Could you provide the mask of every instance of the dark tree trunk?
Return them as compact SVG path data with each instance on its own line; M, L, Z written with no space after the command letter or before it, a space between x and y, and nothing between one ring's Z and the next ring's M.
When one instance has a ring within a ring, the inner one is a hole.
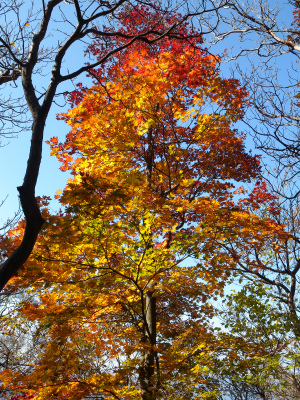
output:
M141 358L141 365L140 370L139 377L141 388L141 400L156 400L155 391L154 375L155 367L154 369L156 351L155 347L156 343L156 299L154 296L154 291L148 291L145 296L145 311L144 334L142 340L145 346L145 351Z

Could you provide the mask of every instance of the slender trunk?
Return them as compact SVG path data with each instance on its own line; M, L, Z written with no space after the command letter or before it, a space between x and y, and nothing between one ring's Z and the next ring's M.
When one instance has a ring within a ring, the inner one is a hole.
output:
M141 388L141 400L155 400L156 398L154 391L155 391L154 378L154 369L156 349L155 350L156 340L156 299L154 296L154 291L148 291L145 296L146 299L145 304L145 313L144 334L142 340L145 346L145 350L141 358L141 365L140 370L139 377Z
M156 299L154 295L155 291L153 282L148 288L145 298L144 322L143 331L142 342L144 346L144 351L141 357L141 364L139 372L139 379L141 387L141 400L156 400L154 377L156 353ZM151 184L154 156L154 152L153 129L149 127L147 136L148 142L148 146L145 157L147 168L147 180L149 189L151 189Z

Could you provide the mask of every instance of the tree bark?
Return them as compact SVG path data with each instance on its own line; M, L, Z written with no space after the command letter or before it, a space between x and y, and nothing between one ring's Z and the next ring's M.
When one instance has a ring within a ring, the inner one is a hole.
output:
M44 222L44 220L41 215L37 200L35 196L35 188L41 160L44 127L47 113L40 109L39 114L35 119L32 128L32 135L30 153L23 185L17 188L19 192L21 205L26 219L26 226L23 238L21 244L0 267L0 291L7 283L17 272L31 254L40 230Z
M156 299L154 296L154 290L149 290L145 296L145 312L144 333L142 339L143 344L144 342L144 350L143 354L141 358L141 365L139 374L139 378L141 387L141 400L156 400L155 392L154 377L155 367L154 369L156 351L155 347L156 343Z

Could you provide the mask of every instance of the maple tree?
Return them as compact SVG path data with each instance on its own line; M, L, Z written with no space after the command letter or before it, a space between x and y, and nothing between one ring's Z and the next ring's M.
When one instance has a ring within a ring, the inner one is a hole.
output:
M21 206L27 222L23 240L13 253L7 254L0 266L0 291L13 275L20 269L31 253L44 220L41 216L35 194L35 190L41 164L43 139L46 121L49 115L50 109L58 95L59 86L100 65L116 54L138 41L151 45L165 37L181 37L184 41L189 38L181 36L179 26L198 12L196 7L191 14L187 3L181 5L182 16L173 12L179 7L171 2L157 2L120 0L116 2L104 1L70 1L56 0L42 1L39 8L34 0L26 2L11 0L0 5L0 13L2 30L0 36L0 84L17 80L21 76L22 92L20 109L17 102L10 103L4 102L1 120L8 134L19 131L30 124L32 133L30 148L23 184L17 188L19 193ZM75 66L72 61L73 70L63 68L64 63L68 58L70 50L75 44L77 53L83 43L92 42L95 36L102 47L101 57ZM133 21L138 14L141 19L138 31L132 29ZM44 82L34 80L36 75L49 78ZM55 39L47 41L53 34ZM143 9L147 9L147 13L142 14ZM117 40L122 37L122 43Z
M91 396L107 399L194 399L218 397L218 384L209 372L231 344L216 337L210 325L215 310L210 301L223 293L224 286L237 262L221 243L238 238L246 250L256 242L267 242L283 232L271 218L261 218L252 212L262 204L272 212L274 204L264 185L258 182L249 196L242 187L236 189L234 182L248 182L259 177L259 159L248 154L244 147L244 138L232 125L243 117L248 92L235 80L221 78L218 69L219 58L200 48L201 40L198 34L191 43L166 39L157 47L147 48L140 44L136 44L99 70L92 71L97 83L90 89L79 87L72 100L74 107L61 116L72 128L63 144L56 137L51 139L52 154L60 160L62 170L70 170L73 176L62 193L56 193L66 210L54 216L49 213L46 199L39 200L47 221L26 268L12 282L8 289L22 294L15 307L4 316L1 329L11 336L21 327L30 326L32 338L37 343L38 359L25 374L21 368L7 366L0 376L3 385L17 392L24 391L36 399L63 398L82 399ZM9 251L21 241L24 221L1 242L2 251ZM14 314L15 327L10 324ZM235 201L234 194L243 196Z
M260 112L257 118L259 129L255 130L255 124L249 123L257 135L258 143L269 155L274 156L281 166L280 171L287 171L292 162L295 172L299 163L292 160L298 157L297 148L298 139L297 132L297 102L294 97L298 92L298 80L292 81L290 94L284 84L279 84L275 66L271 85L269 81L270 63L275 56L295 55L299 52L297 7L294 26L283 27L278 16L279 9L259 0L242 3L233 2L229 0L202 0L198 2L183 2L179 5L176 1L160 2L135 1L131 2L124 0L114 3L108 1L68 2L60 0L55 0L42 3L38 17L36 2L8 1L0 5L0 15L3 19L1 41L0 83L13 82L18 79L22 80L23 95L22 108L18 111L15 102L1 100L1 136L5 130L9 134L21 131L28 126L33 126L31 151L23 185L19 187L22 207L28 222L23 244L14 255L8 255L0 267L0 284L2 288L23 264L31 252L43 221L40 215L35 198L35 188L41 160L41 153L45 123L51 106L56 98L58 85L90 69L90 65L82 65L76 70L64 73L61 67L66 54L74 43L78 44L83 40L93 40L93 34L97 35L103 58L91 63L95 67L120 50L135 41L155 42L167 35L171 37L177 36L180 23L197 16L203 34L207 37L211 34L216 42L232 35L240 35L240 42L244 41L245 35L256 35L259 43L250 36L251 48L235 46L237 50L234 59L240 54L263 54L263 63L268 65L265 76L258 80L257 70L258 58L253 61L253 74L245 78L248 83L253 82L252 101ZM157 16L144 19L145 25L138 25L141 30L136 30L133 20L128 25L128 17L132 10L134 19L141 17L140 6L146 6ZM41 84L35 81L35 77L46 66L52 64L52 75L48 82ZM56 38L48 48L47 35L54 32ZM183 12L180 19L172 18L175 10ZM265 135L260 135L262 124L266 126ZM287 124L292 129L286 137ZM52 30L52 22L57 24L57 29ZM286 76L298 76L287 72ZM31 117L22 119L27 116L26 109ZM49 88L40 90L40 86ZM265 63L266 56L270 62ZM294 195L299 192L291 190ZM120 43L120 47L112 45ZM291 65L290 60L285 65ZM294 3L298 7L299 1Z

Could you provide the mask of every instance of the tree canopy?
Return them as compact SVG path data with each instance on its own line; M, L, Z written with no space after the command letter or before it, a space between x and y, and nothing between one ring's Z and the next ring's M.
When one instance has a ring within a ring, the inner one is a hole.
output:
M246 135L237 128L252 105L263 115L264 110L237 79L222 77L220 66L226 55L215 55L204 46L202 33L178 13L165 13L151 4L126 5L118 15L105 1L108 14L118 20L118 27L92 28L87 32L95 36L85 53L96 62L79 69L88 72L94 81L91 88L80 83L68 97L71 109L57 116L71 127L64 141L55 136L47 142L64 171L69 171L71 176L64 189L56 192L62 208L54 213L47 197L37 197L38 213L45 223L37 228L24 267L14 274L1 295L0 371L1 395L8 399L100 399L145 400L206 399L279 400L299 398L299 349L298 272L300 268L298 247L299 207L296 195L285 204L263 178L261 158L247 151L245 144ZM29 218L23 220L0 239L2 265L23 245ZM264 34L274 36L264 21L251 17L253 9L243 11L238 4L212 2L216 13L222 17L226 6L254 30L259 26ZM297 46L297 28L288 39ZM75 2L80 29L83 18ZM294 145L283 150L295 154ZM298 24L297 4L294 25ZM275 43L282 43L275 34Z

